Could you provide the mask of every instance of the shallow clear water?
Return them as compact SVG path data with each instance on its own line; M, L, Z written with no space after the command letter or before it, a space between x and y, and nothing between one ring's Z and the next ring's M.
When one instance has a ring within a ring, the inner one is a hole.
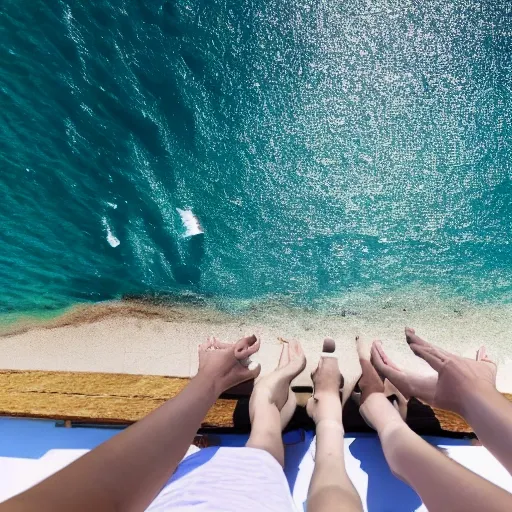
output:
M57 309L77 302L111 299L130 294L195 293L234 307L271 296L286 297L301 304L314 304L329 298L395 293L400 286L473 301L509 301L512 294L512 5L509 0L353 1L318 1L117 0L84 2L4 0L0 17L0 313ZM205 234L188 238L177 208L195 212Z

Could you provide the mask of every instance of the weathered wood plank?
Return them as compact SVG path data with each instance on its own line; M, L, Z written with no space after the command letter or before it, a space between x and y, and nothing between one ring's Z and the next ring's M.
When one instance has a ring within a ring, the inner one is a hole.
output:
M159 376L99 373L0 370L0 415L89 421L87 422L131 423L143 417L170 398L176 396L190 379ZM219 399L211 409L203 423L203 427L232 427L236 401ZM450 412L434 409L436 415L443 429L455 432L471 432L470 428L462 418ZM512 395L504 394L511 401Z

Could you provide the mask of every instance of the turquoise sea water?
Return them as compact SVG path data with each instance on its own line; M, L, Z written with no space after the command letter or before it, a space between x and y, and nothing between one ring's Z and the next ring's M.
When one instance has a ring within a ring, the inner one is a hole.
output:
M0 23L0 313L12 313L58 309L78 302L114 299L129 294L194 294L232 306L277 297L301 304L319 304L327 298L394 293L402 286L475 301L509 301L512 296L512 7L510 0L345 1L335 0L111 0L79 2L27 0L3 0ZM193 210L205 234L187 238L178 209Z

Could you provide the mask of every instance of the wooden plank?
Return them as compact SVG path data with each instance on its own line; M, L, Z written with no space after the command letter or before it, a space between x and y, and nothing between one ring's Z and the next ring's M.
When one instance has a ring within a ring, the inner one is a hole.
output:
M189 379L171 377L121 374L97 373L2 370L0 374L0 415L87 421L93 423L130 423L140 419L169 399L177 395L186 385ZM237 401L219 399L210 410L203 423L203 427L233 427L233 415ZM471 432L470 428L462 418L451 412L433 409L443 429L455 432ZM508 399L512 401L512 395L505 394Z
M189 379L158 376L97 373L2 370L0 374L0 415L71 420L86 420L91 422L130 423L140 419L169 399L177 395L188 383ZM218 400L208 413L203 423L203 427L233 427L232 419L236 401L230 400Z
M7 395L0 392L0 415L39 418L46 418L79 421L86 421L92 423L119 423L123 424L135 422L163 404L166 400L151 397L101 396L73 394L62 394L50 392L23 393L11 392ZM203 427L233 427L232 417L237 401L229 400L218 400L210 410L202 424Z
M81 372L69 372L0 370L0 393L11 391L22 393L47 393L121 397L148 397L156 399L168 399L179 393L189 382L189 378L183 378L160 376Z

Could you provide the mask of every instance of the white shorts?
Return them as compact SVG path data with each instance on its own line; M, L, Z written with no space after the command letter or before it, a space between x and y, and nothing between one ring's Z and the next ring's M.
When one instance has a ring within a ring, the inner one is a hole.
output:
M149 512L177 511L218 512L250 512L254 511L285 512L296 512L286 477L281 466L270 454L263 450L245 447L241 448L229 447L210 447L205 448L183 460L169 481L147 510Z

